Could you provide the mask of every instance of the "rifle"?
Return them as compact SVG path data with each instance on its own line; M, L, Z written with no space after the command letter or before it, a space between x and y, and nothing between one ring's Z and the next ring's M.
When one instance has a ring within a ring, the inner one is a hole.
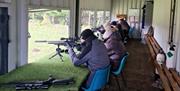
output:
M44 81L38 81L24 82L10 82L5 84L1 84L0 87L5 86L15 86L15 89L18 90L25 90L40 89L48 89L50 86L55 85L67 85L75 83L74 78L73 77L66 79L59 80L52 77L52 75L50 75L48 79Z
M71 38L61 38L60 40L54 41L41 40L37 40L34 42L41 43L46 43L50 44L59 45L66 46L66 42L70 43L71 46L74 47L79 45L80 43L79 42L79 38L73 38L69 37Z
M59 56L63 63L63 58L61 57L64 57L60 54L65 52L66 54L68 50L66 49L64 50L59 47L62 46L66 46L66 42L67 43L73 48L76 48L79 52L81 49L81 44L79 42L79 38L61 38L61 39L57 41L54 41L40 40L34 42L41 43L45 43L57 45L56 51L57 52L48 59L51 59L57 55L59 55Z

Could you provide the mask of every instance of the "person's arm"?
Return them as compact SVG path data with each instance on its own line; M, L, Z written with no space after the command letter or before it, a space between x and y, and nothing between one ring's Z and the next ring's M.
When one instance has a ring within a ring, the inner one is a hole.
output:
M92 44L90 44L84 48L83 49L79 55L77 57L77 55L72 48L68 45L68 52L74 65L79 66L79 65L87 63L88 59L89 61L88 56L89 51L90 52Z
M107 40L108 44L107 42L106 47L108 50L108 55L109 57L113 57L114 58L113 56L115 56L115 54L118 54L117 51L114 50L117 50L119 46L119 41L121 40L118 39L118 35L113 34L109 40L108 42ZM117 58L116 56L115 58Z
M86 54L84 57L80 58L78 57L72 48L69 48L68 51L69 54L73 64L76 66L78 66L87 62L88 60L86 56Z
M112 39L112 35L104 44L105 44L107 51L108 49L108 54L112 54L113 48L114 48L113 41L115 40Z

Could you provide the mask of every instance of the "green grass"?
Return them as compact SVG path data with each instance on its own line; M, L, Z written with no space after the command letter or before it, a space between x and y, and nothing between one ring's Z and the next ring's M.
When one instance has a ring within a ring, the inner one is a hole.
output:
M51 53L55 52L56 46L56 45L45 43L37 43L34 41L41 40L60 40L61 37L68 37L68 27L67 25L55 24L54 25L50 24L43 24L36 20L32 20L30 21L29 22L29 32L31 36L32 37L28 39L28 61L29 63L34 62L45 56L49 55Z
M58 56L57 56L53 59L49 60L48 57L50 56L47 56L43 58L38 61L29 64L19 68L9 73L2 76L0 76L0 83L5 83L18 81L24 81L41 80L47 80L50 73L51 74L56 78L59 79L63 79L71 77L75 77L75 79L76 83L72 85L64 86L53 86L47 90L42 90L45 91L62 91L73 90L77 91L78 87L80 86L82 81L84 80L88 73L88 70L85 68L75 67L71 62L69 58L68 58L66 54L64 58L65 62L61 62ZM15 88L11 88L4 87L0 88L0 91L15 91ZM35 91L39 91L41 90L37 90Z

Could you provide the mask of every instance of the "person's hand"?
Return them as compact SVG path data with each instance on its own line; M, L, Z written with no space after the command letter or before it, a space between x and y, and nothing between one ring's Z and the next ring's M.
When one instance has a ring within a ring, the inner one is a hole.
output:
M72 49L71 45L67 42L65 42L67 49Z
M64 53L68 54L68 49L67 49L63 51L65 52Z

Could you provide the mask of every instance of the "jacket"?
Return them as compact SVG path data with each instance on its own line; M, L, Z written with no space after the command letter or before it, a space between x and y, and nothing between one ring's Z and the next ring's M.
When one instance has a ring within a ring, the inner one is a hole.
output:
M111 60L111 61L116 60L118 60L125 54L126 50L126 49L123 43L122 42L120 33L116 31L117 32L113 32L107 39L106 38L105 45L108 50L108 54Z
M109 56L108 58L108 53L106 48L102 41L98 40L97 38L91 37L87 39L86 42L85 46L82 50L80 54L81 55L76 55L76 54L72 48L69 48L68 50L70 57L72 61L75 66L78 66L82 64L87 64L87 65L91 72L92 71L96 71L98 69L107 67L110 63Z

